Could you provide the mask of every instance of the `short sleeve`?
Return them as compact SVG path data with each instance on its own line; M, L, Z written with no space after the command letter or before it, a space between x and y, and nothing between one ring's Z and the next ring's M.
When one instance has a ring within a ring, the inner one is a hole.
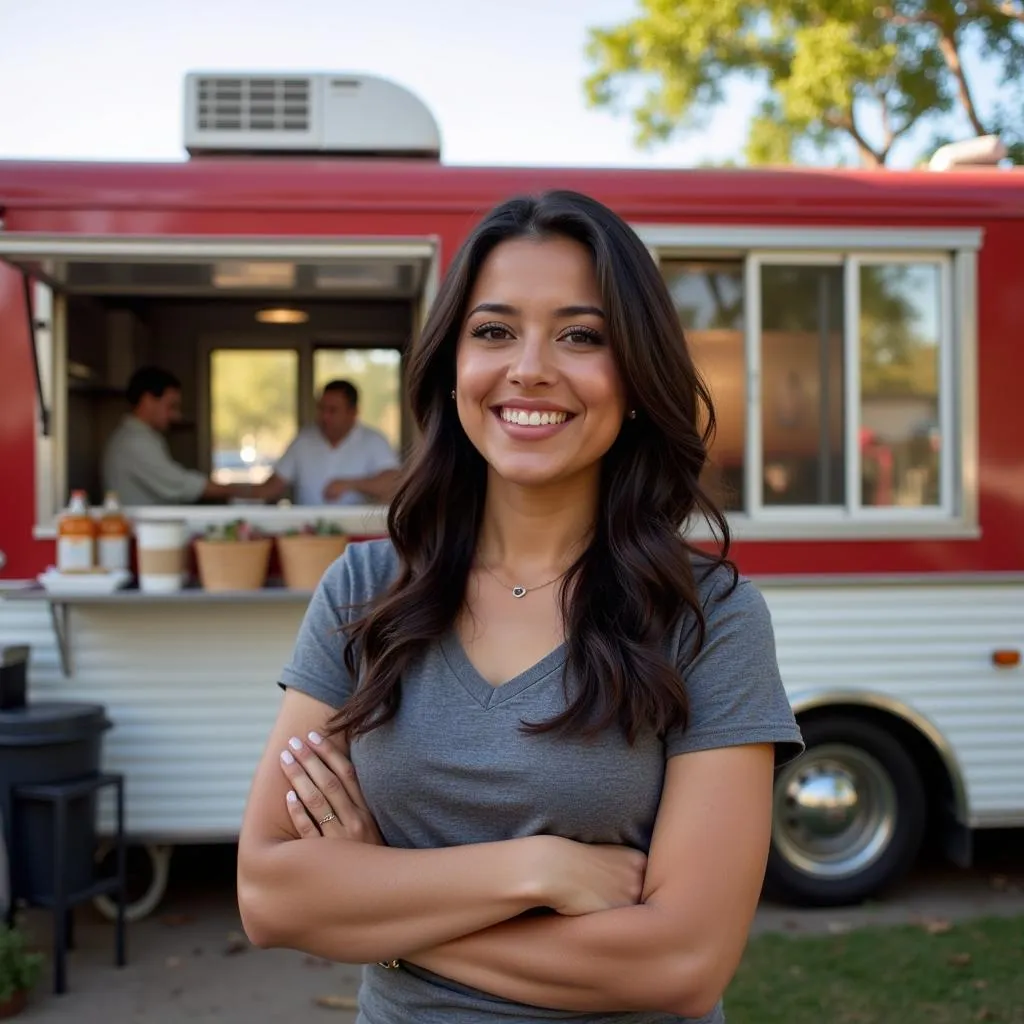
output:
M760 743L775 743L777 765L790 761L803 752L803 740L780 676L770 611L760 591L748 580L742 578L731 591L731 572L721 569L715 571L707 589L711 592L704 602L706 625L705 641L700 651L692 655L695 625L683 634L680 646L680 667L686 686L691 711L686 729L670 730L665 739L667 756L727 746Z
M282 670L279 677L282 688L298 690L336 709L346 702L354 690L354 682L344 664L344 650L347 638L342 626L350 619L349 607L353 604L350 559L347 551L328 568L317 587L307 608L296 638L290 659Z
M274 473L289 484L294 483L297 473L298 449L299 439L297 436L288 446L285 451L277 461L274 467Z

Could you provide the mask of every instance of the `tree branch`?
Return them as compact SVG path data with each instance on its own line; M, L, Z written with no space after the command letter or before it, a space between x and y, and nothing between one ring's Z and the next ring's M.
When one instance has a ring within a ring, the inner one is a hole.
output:
M884 166L887 150L880 153L873 149L858 127L852 111L847 115L831 114L825 114L824 121L831 127L848 133L856 144L863 163L868 166L875 167L880 167Z
M978 115L960 57L959 47L955 35L941 30L939 43L942 54L951 73L956 81L961 103L977 136L988 134Z
M893 130L890 143L890 147L904 135L908 131L914 126L915 122L912 120L908 120L901 126Z
M939 37L939 47L946 64L956 83L960 101L976 135L981 136L988 133L978 115L960 56L960 50L956 35L956 24L951 24L936 13L923 11L911 16L897 14L892 6L880 6L875 9L875 17L883 17L900 27L911 25L930 25L937 30ZM997 11L1007 17L1024 22L1024 10L1018 10L1011 0L996 0L994 5Z
M1024 10L1010 0L1003 0L1000 2L997 1L994 5L997 12L1007 18L1024 24Z
M884 146L884 152L888 152L892 147L895 137L890 110L886 98L884 91L877 94L876 97L881 109L880 113L885 143Z
M929 24L942 29L942 24L939 16L927 11L922 11L914 15L897 14L893 6L879 6L874 9L874 17L891 22L894 26L901 27Z

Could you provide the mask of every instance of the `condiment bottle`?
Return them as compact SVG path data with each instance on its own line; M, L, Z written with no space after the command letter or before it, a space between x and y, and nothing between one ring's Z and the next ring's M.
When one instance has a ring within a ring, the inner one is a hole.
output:
M102 514L98 526L98 564L104 571L128 570L130 558L130 546L131 524L122 510L115 492L111 491L106 494Z
M58 521L57 530L57 570L66 573L93 571L95 565L95 544L97 532L97 525L90 513L85 492L80 490L72 491L69 505Z

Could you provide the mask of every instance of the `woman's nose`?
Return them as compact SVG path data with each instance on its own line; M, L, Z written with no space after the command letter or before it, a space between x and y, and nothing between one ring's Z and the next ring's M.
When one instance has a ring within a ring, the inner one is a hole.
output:
M513 358L510 364L508 376L509 381L523 387L533 387L552 383L555 373L550 345L545 337L525 337L515 346Z

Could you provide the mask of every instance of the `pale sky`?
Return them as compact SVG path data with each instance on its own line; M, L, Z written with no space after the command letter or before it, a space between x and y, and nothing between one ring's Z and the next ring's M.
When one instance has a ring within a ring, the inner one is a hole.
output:
M738 156L758 93L751 85L737 88L706 130L645 152L635 146L629 117L586 109L582 84L588 70L584 54L587 27L624 22L636 9L631 0L263 0L0 0L0 158L134 160L183 160L183 84L186 71L294 71L367 72L393 79L422 97L440 123L445 163L619 166L684 166Z

